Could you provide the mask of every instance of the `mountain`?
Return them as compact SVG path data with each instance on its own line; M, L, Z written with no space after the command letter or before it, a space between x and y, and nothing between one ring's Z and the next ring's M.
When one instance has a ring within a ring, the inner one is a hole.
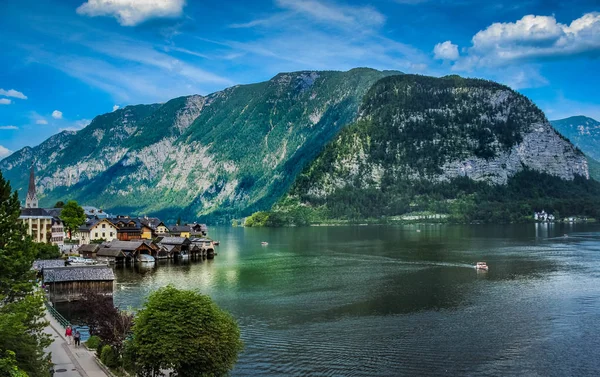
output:
M381 78L365 95L358 120L344 129L325 147L323 151L298 177L290 192L274 210L284 213L298 207L318 209L320 216L331 218L373 218L394 216L419 211L467 216L466 220L519 220L538 207L559 211L564 214L573 211L585 211L584 207L592 201L596 212L599 208L600 186L589 180L587 158L553 129L541 110L525 97L505 86L489 81L462 78L455 76L436 78L410 75ZM589 200L586 205L573 200Z
M573 117L551 121L551 123L557 131L566 137L572 142L588 156L588 162L590 169L590 176L595 180L600 181L600 152L600 122L588 117L582 116L575 116Z
M171 221L180 216L185 219L225 219L250 213L257 209L268 208L288 189L298 172L319 153L325 144L343 127L356 119L362 98L369 88L381 78L402 73L361 68L343 72L332 71L281 73L268 81L255 84L235 86L206 96L197 95L177 98L162 104L130 106L94 118L90 125L78 132L64 132L52 137L37 147L21 149L0 162L0 169L20 193L26 193L28 168L35 160L37 183L41 204L47 206L58 200L72 199L117 213L154 214Z
M600 161L600 122L584 116L575 116L569 118L551 121L551 123L556 130L567 138L587 155L597 161Z

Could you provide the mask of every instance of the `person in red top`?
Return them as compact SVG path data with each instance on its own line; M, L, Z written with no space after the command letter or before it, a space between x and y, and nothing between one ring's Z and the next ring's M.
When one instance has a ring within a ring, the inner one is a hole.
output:
M67 341L68 345L71 345L72 337L73 334L71 326L67 326L66 329L65 334Z

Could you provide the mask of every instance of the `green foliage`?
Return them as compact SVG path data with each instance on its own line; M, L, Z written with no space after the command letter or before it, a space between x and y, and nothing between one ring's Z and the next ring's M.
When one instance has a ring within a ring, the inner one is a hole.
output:
M102 238L98 238L98 239L91 240L90 243L93 244L101 244L107 241L105 240L107 239Z
M103 364L110 368L115 368L119 366L119 357L118 355L113 349L110 345L104 345L101 350L100 356L100 360L101 360Z
M589 172L591 178L599 182L600 182L600 162L599 162L595 160L590 157L587 157Z
M43 349L50 344L50 337L43 332L46 323L43 319L44 311L42 294L34 291L35 276L31 269L36 253L33 243L27 235L25 228L18 219L20 212L20 205L16 191L11 193L11 187L0 172L0 366L16 376L25 372L30 377L38 377L47 376L48 370L48 361Z
M367 90L379 79L399 72L383 72L371 69L361 68L343 72L298 72L281 74L266 82L232 87L203 98L179 97L162 104L143 106L132 106L96 117L89 126L73 135L64 134L51 139L29 152L17 152L0 163L0 168L16 179L19 187L27 188L27 177L20 172L34 159L48 161L51 154L56 154L56 159L37 174L42 178L82 161L99 161L109 168L99 174L83 171L79 182L70 186L61 186L44 192L43 202L48 203L67 197L113 211L134 214L153 214L169 222L175 222L177 216L202 221L229 223L231 219L244 217L254 212L270 208L288 189L298 172L319 153L325 144L343 127L356 119L360 103ZM187 188L179 190L159 184L178 162L173 155L150 171L134 156L127 165L112 158L115 150L127 149L132 156L167 137L172 139L175 149L202 154L183 157L186 164L192 164L193 169L177 178ZM181 114L189 114L189 101L205 101L211 105L205 106L190 127L180 127ZM186 189L197 186L198 180L208 180L215 183L202 192ZM202 155L208 156L214 165L207 169L194 164L203 159ZM228 164L236 169L223 169Z
M63 208L65 204L63 201L57 201L54 206L53 208Z
M242 348L239 329L234 319L220 308L207 296L190 291L180 290L168 285L151 294L148 298L142 310L137 313L134 326L133 345L136 358L136 367L140 375L149 376L161 370L173 369L175 377L202 376L224 376L232 369Z
M100 340L101 341L99 337L95 335L91 335L86 342L87 347L91 349L97 349L100 344Z
M28 377L27 374L18 367L15 355L15 353L11 351L5 351L4 355L0 355L0 375L8 377Z
M35 258L38 259L43 259L43 260L60 258L62 255L58 246L44 243L33 243L33 247L35 251Z
M247 227L262 227L266 225L267 221L269 218L269 213L267 212L257 212L245 219L244 226Z
M85 212L81 206L79 206L77 202L73 200L69 200L66 204L61 212L60 217L64 223L66 228L72 237L73 232L77 230L79 226L85 224L86 220Z

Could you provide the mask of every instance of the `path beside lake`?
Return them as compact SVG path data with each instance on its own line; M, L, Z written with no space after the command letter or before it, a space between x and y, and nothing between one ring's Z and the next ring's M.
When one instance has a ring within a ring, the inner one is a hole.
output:
M101 368L96 361L92 351L90 351L82 345L77 348L72 344L68 345L64 336L65 329L50 315L46 312L45 319L50 323L44 331L52 336L53 342L45 351L52 353L52 361L54 365L55 377L110 377Z

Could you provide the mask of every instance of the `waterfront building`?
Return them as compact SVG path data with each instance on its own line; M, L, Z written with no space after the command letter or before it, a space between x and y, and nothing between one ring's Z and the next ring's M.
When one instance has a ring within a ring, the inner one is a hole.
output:
M80 299L81 295L90 291L105 295L112 295L115 277L112 268L105 266L69 266L67 267L44 267L42 274L42 281L45 286L49 301L53 303L68 301L74 301Z
M89 244L93 241L98 240L111 241L117 239L117 228L112 222L105 218L101 219L96 219L88 220L88 222L80 227L79 226L78 232L80 240L80 244Z

